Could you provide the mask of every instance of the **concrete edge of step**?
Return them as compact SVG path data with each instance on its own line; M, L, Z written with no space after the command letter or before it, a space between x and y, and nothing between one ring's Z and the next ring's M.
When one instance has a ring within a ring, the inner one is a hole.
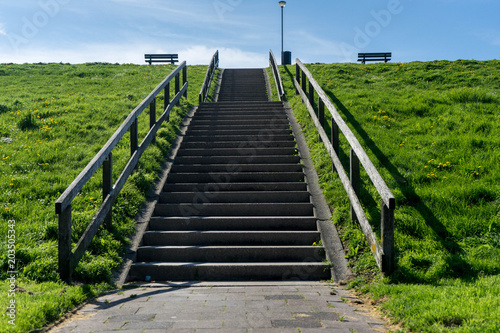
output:
M265 78L266 84L266 88L268 97L268 101L273 101L273 97L271 83L270 78L269 76L266 68L263 68L263 73Z
M136 231L132 237L130 245L125 250L125 254L123 258L123 262L113 275L113 280L118 287L120 287L127 283L127 278L133 263L135 262L137 249L138 249L143 238L144 233L147 231L149 222L154 213L154 210L159 200L161 193L180 147L191 120L199 106L194 106L187 114L179 126L180 130L172 144L169 154L161 166L162 172L158 180L147 195L146 200L135 219L136 223Z
M285 110L289 118L290 123L298 148L301 159L304 166L304 171L311 196L311 200L314 206L319 231L320 231L323 245L325 249L327 260L332 263L331 273L336 282L347 280L353 276L352 271L349 269L342 243L340 239L336 228L331 219L332 215L329 207L319 186L319 179L312 162L310 158L310 152L303 133L294 115L289 103L287 101L284 105Z

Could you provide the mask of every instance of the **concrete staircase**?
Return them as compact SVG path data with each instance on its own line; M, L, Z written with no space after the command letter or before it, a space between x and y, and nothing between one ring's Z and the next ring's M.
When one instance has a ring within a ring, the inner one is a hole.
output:
M282 102L268 102L265 78L263 70L225 70L217 103L201 104L192 119L176 157L137 254L136 262L131 267L128 280L134 281L250 280L317 280L330 278L330 268L323 262L325 257L323 247L312 245L320 240L313 206L292 131Z

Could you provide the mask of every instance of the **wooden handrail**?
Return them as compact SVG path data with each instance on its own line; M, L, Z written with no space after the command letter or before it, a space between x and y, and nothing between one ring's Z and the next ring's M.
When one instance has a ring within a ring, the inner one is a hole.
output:
M184 61L171 73L135 108L104 146L57 200L55 204L55 210L58 215L59 233L58 255L59 259L59 273L62 280L71 283L71 275L103 222L106 221L107 228L111 226L111 214L112 206L129 177L137 165L140 158L150 143L154 141L156 134L164 121L168 120L171 111L178 103L182 96L186 97L188 87L186 62ZM71 205L73 200L98 169L103 164L103 201L98 211L77 244L75 251L71 251ZM128 130L131 136L131 157L115 184L112 183L112 151L127 132ZM150 108L150 130L139 146L138 142L138 116L149 106ZM164 112L156 121L156 97L164 90ZM171 80L175 80L175 96L170 101L170 84ZM180 77L182 71L183 77L183 86L180 88Z
M273 75L276 83L277 91L281 102L282 101L284 100L284 92L283 83L281 77L274 54L273 54L272 50L270 50L269 55L269 60L270 66L272 69Z
M369 244L376 261L383 274L391 274L394 269L394 220L395 198L353 133L344 121L333 104L309 71L301 61L296 59L296 76L294 82L297 94L300 94L308 109L318 131L320 139L326 147L351 203L351 218L358 221ZM360 163L364 168L371 181L382 198L381 207L381 242L379 243L364 212L359 199L360 186L361 182L359 168ZM344 169L339 157L339 133L343 134L351 148L350 161L350 178ZM325 117L325 107L330 113L332 126L331 131L331 138L329 138L324 129ZM315 93L318 97L318 113L315 109Z
M208 97L210 90L211 83L213 79L214 74L219 65L219 51L217 50L213 56L207 71L204 82L201 89L199 96L199 103L207 102L206 101Z

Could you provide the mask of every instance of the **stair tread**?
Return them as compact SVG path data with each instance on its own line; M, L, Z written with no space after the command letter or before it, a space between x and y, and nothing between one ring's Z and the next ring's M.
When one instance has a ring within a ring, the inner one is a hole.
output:
M149 229L144 233L142 245L137 248L137 262L132 264L129 277L138 280L240 280L326 279L330 277L329 266L323 262L325 249L312 244L321 238L298 150L287 113L282 102L269 101L264 69L224 70L217 103L200 103L185 134L150 220Z

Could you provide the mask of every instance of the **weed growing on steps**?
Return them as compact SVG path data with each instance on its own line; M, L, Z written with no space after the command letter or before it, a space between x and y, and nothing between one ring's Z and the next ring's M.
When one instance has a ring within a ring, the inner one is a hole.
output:
M198 94L206 72L206 66L193 66L188 68L189 100L182 99L181 105L159 131L156 144L151 146L142 157L136 173L128 181L113 209L113 230L101 229L74 274L74 278L82 283L78 286L68 286L60 282L57 273L57 216L54 212L54 202L100 149L128 115L176 66L143 66L90 63L81 65L49 64L0 65L2 93L0 97L0 210L0 234L7 235L8 221L15 221L16 235L15 251L18 274L16 283L28 292L16 295L17 305L16 327L10 326L3 316L0 322L0 332L24 332L39 328L56 319L79 303L111 287L112 272L121 262L124 247L135 230L134 216L139 212L147 192L158 176L161 162L167 153L174 138L180 121L191 107L197 103ZM102 173L99 169L73 202L73 243L79 239L102 202ZM114 152L113 180L117 179L130 155L129 138L126 134ZM0 290L7 292L9 283L7 279L8 263L7 239L1 238L0 243ZM141 141L146 134L150 123L147 109L139 119L139 133ZM1 296L0 308L7 308L8 297ZM159 96L158 105L163 106L163 96Z
M378 169L396 197L396 271L391 278L381 280L359 226L349 220L349 205L342 187L331 167L328 155L318 142L307 111L295 93L292 81L295 74L295 67L281 67L287 97L306 135L326 198L334 210L333 221L338 227L352 267L357 277L350 285L384 300L383 307L397 321L414 331L432 332L437 331L478 332L499 331L500 291L496 287L500 273L500 154L500 80L500 61L446 61L360 65L356 64L310 65L309 69L331 99ZM362 201L374 229L378 233L380 217L379 208L380 199L370 184L366 181L362 186ZM349 153L347 144L341 140L341 159L347 171Z

